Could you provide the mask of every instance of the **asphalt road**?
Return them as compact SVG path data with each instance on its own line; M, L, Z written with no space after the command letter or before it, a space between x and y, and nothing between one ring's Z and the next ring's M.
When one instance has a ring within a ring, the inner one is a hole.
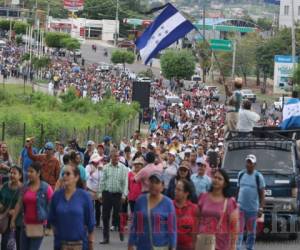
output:
M258 240L256 244L256 250L299 250L300 242L300 238L296 241L289 241L285 239L280 239L279 235L268 239L261 240L263 239ZM128 238L126 235L124 242L120 242L120 241L118 237L118 233L114 232L111 233L111 241L109 245L100 245L99 243L102 239L102 232L100 229L96 229L96 240L94 246L95 250L99 249L108 250L122 250L127 248L127 244ZM43 244L41 248L43 250L53 250L53 237L45 237L43 241Z
M82 53L82 57L86 59L87 63L99 63L103 62L110 63L110 58L111 54L114 49L115 48L111 46L107 47L106 43L96 42L97 47L97 51L96 52L92 50L92 46L93 42L89 41L85 42L87 43L82 44L81 49ZM150 66L146 66L141 62L136 62L133 64L126 64L126 67L135 73L146 70ZM160 72L160 70L161 69L152 67L152 69L153 73L157 76L159 76ZM108 53L107 57L104 56L104 49L107 49Z

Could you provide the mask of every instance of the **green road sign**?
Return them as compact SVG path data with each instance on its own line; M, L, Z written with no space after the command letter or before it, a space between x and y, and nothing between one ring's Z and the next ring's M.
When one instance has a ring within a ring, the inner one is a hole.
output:
M231 52L233 49L233 45L231 40L212 39L210 41L210 46L213 51L218 51Z

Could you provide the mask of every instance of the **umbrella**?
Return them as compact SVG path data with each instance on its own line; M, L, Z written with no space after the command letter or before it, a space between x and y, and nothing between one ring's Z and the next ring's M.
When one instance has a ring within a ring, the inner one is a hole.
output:
M80 71L80 67L79 66L75 66L72 68L72 72L79 73Z

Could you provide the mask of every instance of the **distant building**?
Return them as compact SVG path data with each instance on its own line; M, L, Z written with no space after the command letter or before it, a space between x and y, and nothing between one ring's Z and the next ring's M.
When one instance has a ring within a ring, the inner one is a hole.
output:
M71 34L73 37L85 39L96 39L106 41L113 41L114 39L115 33L119 34L119 21L111 20L94 20L82 18L76 18L60 19L49 17L48 28L51 31L65 32Z
M279 25L281 27L291 27L292 25L292 1L294 1L294 15L295 21L296 23L300 21L300 0L281 0L280 3Z

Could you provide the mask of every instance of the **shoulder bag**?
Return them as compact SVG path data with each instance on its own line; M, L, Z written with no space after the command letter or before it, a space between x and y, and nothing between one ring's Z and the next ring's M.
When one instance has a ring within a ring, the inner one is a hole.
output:
M216 248L216 236L215 234L211 234L201 233L197 235L196 245L195 250L215 250ZM223 210L219 221L217 226L216 231L218 231L224 218L226 212L228 200L229 199L225 198Z
M152 227L151 212L149 198L149 194L147 194L147 206L148 222L149 232L149 236L151 247L152 250L169 250L169 246L162 246L160 247L154 246L152 236Z
M8 207L3 211L5 212L0 213L0 234L3 234L7 229L9 225L10 216L9 215L9 210L11 209L12 203L14 199L19 191L19 188L15 193L10 201Z

